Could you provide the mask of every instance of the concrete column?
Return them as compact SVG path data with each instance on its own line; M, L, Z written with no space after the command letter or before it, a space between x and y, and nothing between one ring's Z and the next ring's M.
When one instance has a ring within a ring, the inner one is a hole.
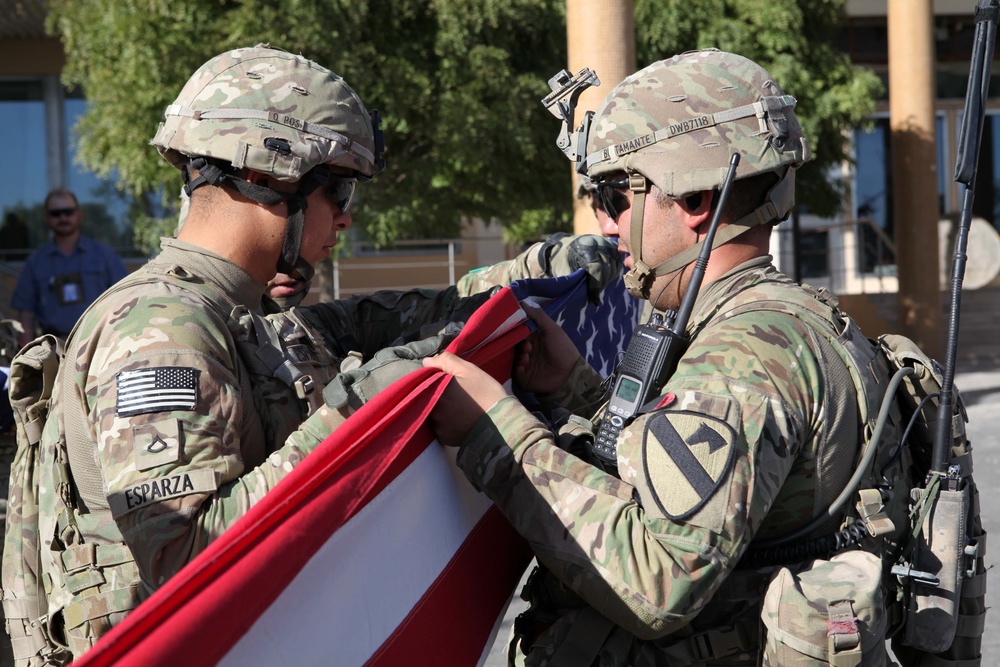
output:
M632 0L566 0L568 55L568 68L572 75L587 66L595 71L601 82L600 87L592 87L581 95L575 118L577 126L586 110L595 111L608 92L625 78L636 70L635 49L634 9ZM576 174L572 171L574 204L574 233L601 233L587 201L575 199L576 187Z
M899 325L902 333L912 338L930 355L940 359L943 352L941 297L939 281L938 228L938 196L935 143L935 59L932 0L888 0L889 93L892 160L894 221L899 288L898 299Z
M47 190L68 187L69 153L69 139L66 128L64 90L58 75L48 75L43 78L43 84L45 107L46 157L48 186Z

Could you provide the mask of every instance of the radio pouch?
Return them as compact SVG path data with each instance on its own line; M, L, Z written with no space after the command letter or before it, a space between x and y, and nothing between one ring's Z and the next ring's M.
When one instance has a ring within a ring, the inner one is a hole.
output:
M968 488L954 491L944 490L933 492L936 485L933 481L926 489L917 488L911 491L914 508L916 533L910 562L914 571L934 573L934 581L924 581L920 575L913 576L912 592L909 598L904 644L933 654L949 649L955 636L959 617L958 608L961 594L966 536L966 518L968 514ZM928 511L921 510L926 504L930 505Z

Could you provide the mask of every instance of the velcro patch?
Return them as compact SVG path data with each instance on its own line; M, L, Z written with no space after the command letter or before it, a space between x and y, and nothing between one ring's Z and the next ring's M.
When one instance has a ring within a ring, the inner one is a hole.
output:
M116 410L118 416L130 416L139 414L177 410L193 410L197 404L199 370L186 367L153 367L119 373L117 377L117 397Z
M212 493L218 488L217 473L212 470L193 470L164 477L146 480L122 491L112 494L109 498L109 505L115 520L136 509L169 499L197 493Z
M669 411L654 415L647 421L643 436L643 457L649 488L658 506L666 517L676 520L687 518L701 508L717 491L734 465L736 433L728 423L702 413L683 411Z
M145 471L166 464L179 462L181 455L181 442L182 428L178 419L167 419L156 422L132 425L132 437L137 471Z

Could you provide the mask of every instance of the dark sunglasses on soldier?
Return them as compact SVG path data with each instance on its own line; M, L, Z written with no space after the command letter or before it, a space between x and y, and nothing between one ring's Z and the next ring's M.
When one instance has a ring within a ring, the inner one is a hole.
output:
M76 212L77 208L61 208L57 209L48 209L47 214L51 217L55 218L64 216L67 217L72 216Z
M348 211L354 195L357 185L357 179L350 177L343 177L331 174L328 181L324 186L327 197L335 203L344 214Z
M616 220L631 206L625 192L630 183L628 175L619 179L600 181L595 182L598 206L607 213L612 220Z

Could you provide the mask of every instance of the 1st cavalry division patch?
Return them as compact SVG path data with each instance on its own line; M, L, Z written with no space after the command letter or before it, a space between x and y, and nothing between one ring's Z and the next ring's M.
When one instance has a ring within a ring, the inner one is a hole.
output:
M648 420L643 437L643 455L649 488L659 508L667 518L677 520L686 518L702 507L724 481L735 460L735 431L725 422L702 413L671 411L657 414Z

